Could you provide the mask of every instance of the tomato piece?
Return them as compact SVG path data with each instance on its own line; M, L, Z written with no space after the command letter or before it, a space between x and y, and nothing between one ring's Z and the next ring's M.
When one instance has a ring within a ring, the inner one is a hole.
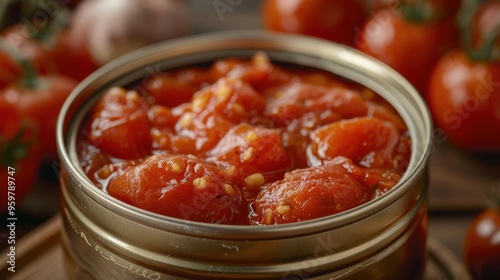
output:
M315 130L311 135L311 152L318 160L329 160L339 156L347 157L351 159L362 166L371 167L380 167L384 166L393 168L392 156L399 139L399 133L396 127L392 123L383 121L375 118L365 117L338 121Z
M27 195L34 185L40 169L41 159L39 136L39 124L32 118L23 114L13 106L7 102L2 98L0 98L0 118L3 120L0 123L0 178L4 185L3 189L0 193L0 213L4 213L8 210L8 206L12 206L17 207ZM13 201L7 197L15 197Z
M168 72L160 72L144 78L134 89L140 92L143 92L154 99L149 102L168 107L174 107L190 101L194 94L203 87L213 82L213 79L209 71L199 68L191 68Z
M465 262L474 279L480 280L495 279L500 275L500 268L499 264L500 256L500 209L498 208L489 209L484 211L477 216L470 225L465 238L464 249Z
M277 127L290 125L298 122L301 127L313 129L321 125L344 118L350 118L358 116L364 116L367 112L367 108L365 103L358 92L342 88L331 88L309 84L297 83L294 83L277 89L274 94L269 97L264 115L272 120L273 125Z
M356 27L361 25L365 18L364 8L358 0L347 1L315 0L300 0L296 1L282 0L266 0L263 5L262 16L265 28L274 31L303 34L321 38L348 45L352 45Z
M279 86L292 81L294 75L275 65L271 62L266 54L259 52L253 56L251 60L233 59L228 59L216 61L211 68L210 71L213 75L219 79L225 77L232 79L240 79L252 86L256 90L261 93L271 87Z
M500 151L500 108L500 89L498 81L500 81L500 62L474 61L460 50L450 52L441 59L432 74L432 78L429 85L429 94L427 101L437 127L441 129L449 141L464 151L479 152L496 152Z
M23 114L30 116L38 121L40 128L39 137L44 155L44 159L49 162L58 158L56 142L56 125L59 112L63 104L73 89L77 86L78 82L71 78L60 75L52 75L50 76L43 76L32 79L27 77L9 85L0 91L0 95L13 106L17 107Z
M234 124L243 122L254 123L260 120L259 115L264 110L265 104L264 98L256 92L252 87L240 80L232 80L225 78L219 80L212 85L203 89L196 93L191 102L173 110L174 115L181 114L175 127L176 131L176 135L172 136L173 150L177 152L197 154L206 152L214 147Z
M372 14L358 34L356 38L356 47L363 52L380 60L396 70L402 75L424 96L427 94L427 86L431 71L441 56L447 51L459 46L459 35L457 27L453 18L440 18L431 20L417 21L410 20L401 13L389 13L386 9ZM422 44L422 42L434 42L431 44Z
M152 143L150 132L152 126L148 117L148 104L134 91L130 91L120 88L115 87L108 90L94 108L91 114L90 125L88 128L88 139L91 143L102 151L114 157L125 159L137 159L149 155L151 151Z
M335 214L358 206L368 201L372 198L372 191L360 183L340 165L326 165L302 169L297 169L286 174L283 180L277 181L263 189L259 194L253 204L253 215L250 217L255 224L265 225L286 223L303 221Z
M208 160L216 162L236 181L242 184L249 189L259 189L264 183L274 181L283 177L284 173L290 169L291 164L289 156L281 143L279 134L275 130L267 128L256 127L243 123L232 128L208 154Z
M210 223L248 224L248 210L239 185L231 181L225 172L214 166L192 156L180 155L176 156L166 155L151 156L143 163L129 169L111 180L107 189L109 194L121 200L143 209L168 216L187 220Z

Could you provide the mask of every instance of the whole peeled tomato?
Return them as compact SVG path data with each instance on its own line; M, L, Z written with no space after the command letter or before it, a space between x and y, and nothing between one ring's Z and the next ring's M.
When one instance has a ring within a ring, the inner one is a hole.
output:
M459 45L459 33L453 16L448 13L441 13L440 5L434 4L423 10L410 6L403 1L402 8L398 9L383 9L373 13L364 26L356 36L355 44L358 49L371 56L380 60L396 70L408 80L421 94L425 96L430 73L441 56L447 51ZM450 11L456 10L454 4Z
M358 0L344 1L318 0L300 0L296 1L282 0L266 0L263 5L262 15L265 28L269 30L283 32L302 34L321 38L352 46L356 28L361 26L365 18L364 8Z
M495 209L489 209L482 212L474 219L467 232L464 250L467 267L475 280L497 279L500 274L500 207Z

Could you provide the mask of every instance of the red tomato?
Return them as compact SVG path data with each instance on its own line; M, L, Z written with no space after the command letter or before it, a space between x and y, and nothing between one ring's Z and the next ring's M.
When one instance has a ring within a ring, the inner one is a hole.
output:
M355 43L358 49L380 60L393 68L405 77L422 95L426 95L428 81L430 77L430 73L441 56L448 50L458 46L459 42L459 37L458 30L453 17L438 17L437 19L423 20L418 21L409 19L404 13L397 13L386 10L380 10L372 15L367 21L361 31L357 35Z
M268 0L264 2L262 15L264 23L266 29L274 31L286 32L303 34L317 37L348 45L352 45L355 34L355 28L361 25L365 18L364 9L360 2L356 0L340 0L335 1L329 0L298 0L294 1L286 0Z
M15 107L8 103L2 98L0 98L0 137L0 179L3 185L0 195L0 213L4 213L10 205L15 209L33 186L36 180L39 170L40 164L40 150L38 136L39 129L38 124L35 120L27 116L22 115Z
M500 208L490 209L483 212L475 218L469 228L465 239L464 250L465 260L469 270L475 280L497 279L500 274Z
M6 85L18 79L21 75L21 70L17 63L14 60L10 54L2 49L0 49L0 89L4 88Z
M17 24L5 29L2 33L2 38L24 58L32 63L37 72L41 74L60 74L71 77L79 81L81 81L98 68L92 61L89 54L84 45L77 44L70 39L70 29L62 29L46 38L34 38L37 30L35 27L24 24Z
M212 165L202 161L192 156L184 155L172 156L167 155L163 156L152 156L143 163L136 166L111 180L107 188L109 194L123 201L143 209L168 216L187 220L210 223L248 224L248 210L240 186L232 182L226 172Z
M148 116L148 104L134 91L128 91L122 88L115 87L108 90L94 108L87 128L87 136L89 141L103 152L115 157L126 159L138 159L151 154L152 142L150 131L152 126Z
M0 91L0 95L8 102L19 109L22 113L30 116L38 121L40 125L40 139L45 159L50 160L57 159L57 150L55 137L56 131L56 124L59 112L64 102L70 93L77 85L77 81L68 77L57 75L39 77L29 80L23 79L9 85Z
M474 61L461 51L452 51L443 57L433 71L429 87L428 103L437 126L443 130L450 141L463 150L472 151L500 151L500 97L500 62L488 62Z

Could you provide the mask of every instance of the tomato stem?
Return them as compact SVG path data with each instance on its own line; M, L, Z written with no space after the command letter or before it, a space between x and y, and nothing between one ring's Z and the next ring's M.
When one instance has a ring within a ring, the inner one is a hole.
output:
M18 60L23 70L24 74L24 76L21 82L25 87L32 89L37 88L39 85L39 81L37 73L32 65L27 59L23 58L18 59Z
M472 36L472 32L470 28L466 31L465 41L466 45L466 50L470 59L478 61L493 61L500 58L500 54L495 52L495 45L497 37L500 35L500 25L497 25L484 39L483 44L479 48L475 48L473 44Z
M436 16L431 7L429 1L423 0L419 0L413 1L409 0L407 1L401 1L401 8L404 15L408 20L415 22L424 22L429 21L435 18Z
M34 33L35 34L31 37L35 40L44 43L49 41L55 38L54 34L60 31L64 27L68 24L69 18L69 12L65 9L61 9L48 23L44 28Z

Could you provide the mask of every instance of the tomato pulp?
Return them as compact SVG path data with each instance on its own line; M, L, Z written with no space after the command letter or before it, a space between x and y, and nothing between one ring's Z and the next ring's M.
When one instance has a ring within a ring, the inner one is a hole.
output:
M189 67L162 72L127 87L113 87L108 89L94 107L83 124L79 135L78 150L81 165L92 182L108 194L134 206L171 217L201 222L246 225L268 225L303 221L338 213L356 207L389 191L399 180L406 169L411 153L411 141L405 124L392 107L370 90L324 71L275 64L263 53L256 53L252 59L230 58L216 61L206 68Z

